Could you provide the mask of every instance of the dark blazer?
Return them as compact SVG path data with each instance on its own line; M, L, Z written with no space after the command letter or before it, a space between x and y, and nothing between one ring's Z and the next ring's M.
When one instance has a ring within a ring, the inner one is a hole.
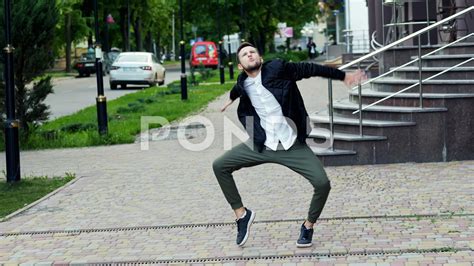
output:
M305 108L304 103L296 83L299 80L316 76L320 76L340 80L344 80L345 76L344 72L334 68L327 67L312 63L293 63L280 60L271 60L263 64L261 71L262 84L267 90L271 92L282 108L282 112L285 117L291 119L290 124L297 134L297 140L304 144L311 129L307 112ZM255 110L247 94L244 89L244 81L249 76L243 71L238 77L237 82L232 89L230 93L230 99L234 100L240 97L240 102L237 110L238 118L246 130L253 139L254 144L259 152L263 151L266 138L265 130L260 126L260 119Z

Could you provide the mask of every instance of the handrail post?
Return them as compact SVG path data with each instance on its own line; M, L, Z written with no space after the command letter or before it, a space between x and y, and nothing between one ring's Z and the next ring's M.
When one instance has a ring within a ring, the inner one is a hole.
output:
M361 137L363 136L362 117L362 88L360 79L359 78L358 85L358 90L359 108L359 133ZM359 61L358 66L359 71L360 69L361 63Z
M332 83L332 79L328 79L328 88L329 108L329 116L330 136L330 147L331 151L334 151L334 145L333 147L334 137L334 128L333 109L333 98Z
M429 8L428 0L426 0L426 12L427 16L426 14L427 18L427 27L430 26ZM427 44L430 45L430 31L427 31L427 40L428 38Z
M385 45L385 28L384 11L384 5L382 0L381 4L381 8L382 22L382 45Z
M418 54L419 72L419 104L420 108L423 108L423 99L422 92L423 94L422 85L422 80L423 82L422 75L422 64L421 45L421 35L422 34L418 35Z

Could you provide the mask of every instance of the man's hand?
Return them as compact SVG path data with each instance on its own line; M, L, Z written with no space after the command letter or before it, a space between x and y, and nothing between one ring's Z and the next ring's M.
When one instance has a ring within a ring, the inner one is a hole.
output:
M223 107L221 107L220 111L223 112L225 111L227 107L233 103L233 101L229 99Z
M344 84L348 87L351 87L358 84L359 82L361 83L366 80L367 80L367 77L364 71L363 71L359 69L357 71L350 73L346 73L344 81L343 80Z

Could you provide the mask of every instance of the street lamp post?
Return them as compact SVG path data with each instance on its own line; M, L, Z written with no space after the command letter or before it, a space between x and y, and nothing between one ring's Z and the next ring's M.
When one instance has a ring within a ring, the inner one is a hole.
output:
M15 93L14 82L13 53L14 49L12 45L11 28L11 0L4 0L4 18L5 22L4 26L6 46L4 49L5 55L5 68L4 72L5 78L5 84L6 96L5 100L6 110L6 120L4 125L5 129L5 141L6 159L7 181L9 183L17 182L21 180L20 172L19 139L19 122L16 118L15 111Z
M224 84L225 82L224 66L223 57L223 44L222 40L219 40L219 62L220 80L220 84Z
M219 48L219 64L218 62L219 67L220 79L220 84L224 84L225 82L225 78L223 60L223 44L221 34L221 12L222 14L221 8L219 4L219 0L217 0L217 5L218 3L217 10L218 28L218 32L219 44L218 42Z
M232 54L230 41L229 30L229 23L227 19L226 28L227 33L228 49L228 56L229 60L228 64L229 68L229 76L230 80L233 80L234 78L234 72L232 58ZM225 2L225 6L226 10L228 9L227 2L226 0Z
M180 47L181 67L181 99L183 100L187 100L188 96L187 95L187 81L185 65L185 47L184 34L183 13L183 9L182 0L179 1L180 9L180 32L181 36Z
M234 78L234 71L232 59L232 54L230 41L229 34L228 36L228 43L229 59L228 65L229 67L229 76L230 80L233 80Z
M98 11L97 0L94 0L94 10L95 32L95 52L96 60L95 58L96 71L97 89L98 95L96 98L97 113L98 123L98 130L100 135L106 135L108 132L107 105L106 102L106 97L104 96L103 79L103 68L102 70L103 65L102 54L101 46L99 38L98 15Z

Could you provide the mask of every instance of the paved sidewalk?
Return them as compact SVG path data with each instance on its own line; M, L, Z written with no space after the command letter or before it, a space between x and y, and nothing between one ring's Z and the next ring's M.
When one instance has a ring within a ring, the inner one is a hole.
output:
M242 248L235 246L235 228L232 212L226 202L212 172L211 162L223 152L223 132L224 114L217 112L227 95L212 103L200 114L208 118L213 126L216 138L210 147L200 152L186 151L175 138L150 142L150 150L142 151L139 143L106 147L21 152L22 175L62 175L66 172L73 172L79 177L76 182L24 212L0 224L0 263L23 263L62 264L138 262L153 264L183 263L190 264L270 264L373 265L471 265L474 260L474 161L441 163L376 165L333 167L326 167L333 188L321 218L316 228L313 248L297 249L295 243L300 225L306 214L312 191L306 180L282 166L270 164L240 170L234 174L246 206L257 212L256 220L246 247ZM316 111L326 103L325 80L312 79L301 83L308 110ZM225 114L230 120L236 122L236 103ZM199 142L206 136L190 132L188 141ZM345 89L336 84L338 95L345 95ZM5 154L0 154L0 165L4 167ZM240 142L235 137L234 146Z

